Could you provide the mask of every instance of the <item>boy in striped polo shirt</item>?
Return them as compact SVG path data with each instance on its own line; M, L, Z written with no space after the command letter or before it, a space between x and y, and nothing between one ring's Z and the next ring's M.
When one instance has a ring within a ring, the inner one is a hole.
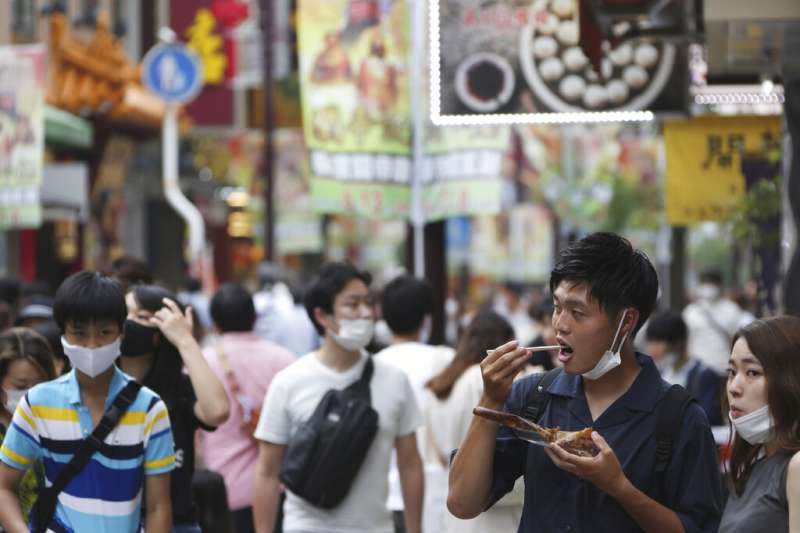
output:
M119 354L119 346L127 311L121 286L115 280L92 272L81 272L68 277L57 291L54 306L54 317L63 334L62 343L74 370L60 378L32 388L18 406L0 451L0 521L8 532L28 532L16 496L16 487L24 472L37 460L43 461L47 485L51 485L85 438L89 436L116 396L131 378L113 364ZM76 532L138 532L143 525L147 532L167 533L171 526L171 511L169 473L174 467L173 441L166 407L156 393L142 387L131 405L83 470L77 474L59 495L56 511L47 530L57 533ZM142 491L146 494L146 519L142 525Z

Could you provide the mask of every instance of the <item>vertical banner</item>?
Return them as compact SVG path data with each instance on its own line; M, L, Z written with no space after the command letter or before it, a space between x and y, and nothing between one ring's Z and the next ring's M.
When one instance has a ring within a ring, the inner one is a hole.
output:
M43 175L45 50L42 45L0 47L0 229L21 228L35 228L41 224L40 188Z
M298 7L299 28L298 35L303 116L306 142L311 151L312 195L316 210L327 212L344 212L375 218L403 217L408 213L409 197L411 129L408 59L410 55L408 7L405 1L337 0L300 0Z
M345 213L368 218L408 218L410 213L412 164L411 105L428 108L429 81L424 67L421 91L411 90L410 5L404 0L300 0L298 10L298 32L303 119L306 143L311 153L311 192L314 209L321 212ZM424 135L423 203L425 219L431 221L459 215L496 214L500 208L502 170L510 136L508 126L452 128L436 128L428 120Z
M301 129L279 129L274 132L274 139L276 159L275 176L277 219L275 232L279 255L321 252L323 248L322 233L322 217L312 209L309 182L309 157Z
M780 147L781 127L779 117L750 116L731 117L703 117L685 121L664 123L664 136L666 151L666 210L668 222L672 225L686 225L709 220L722 220L728 216L745 191L745 179L740 168L743 156L766 156L770 151Z

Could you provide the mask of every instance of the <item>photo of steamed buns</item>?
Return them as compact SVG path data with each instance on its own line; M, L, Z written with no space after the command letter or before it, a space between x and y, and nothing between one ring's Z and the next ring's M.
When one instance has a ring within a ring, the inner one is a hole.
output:
M602 52L597 71L580 45L581 40L577 0L530 0L530 23L520 31L520 65L524 78L538 102L548 109L559 111L573 111L583 109L594 111L615 110L632 105L641 106L653 100L667 81L674 57L674 46L667 43L650 42L641 37L625 40L612 47L610 40L601 41ZM632 28L627 21L624 26L614 25L614 35L619 35ZM669 53L665 60L665 51L669 48Z
M577 22L573 21L560 22L557 32L557 37L560 43L565 46L573 46L578 44L579 40L579 30Z
M644 86L647 82L649 77L647 71L639 65L629 65L624 69L622 77L625 82L633 89L638 89Z
M641 67L645 68L649 68L653 66L657 63L659 56L657 48L649 43L644 43L638 46L637 45L634 55L634 62Z
M559 92L566 100L576 100L583 94L586 88L586 82L580 77L576 75L569 75L562 79L558 86Z
M558 45L555 39L549 36L543 36L537 38L534 42L533 48L534 54L537 58L542 59L553 57L558 49Z
M588 60L581 49L578 47L570 47L564 51L562 57L564 64L568 70L573 72L578 71L586 67Z
M548 81L558 80L563 74L565 69L562 61L556 58L547 58L540 65L541 74L544 79Z

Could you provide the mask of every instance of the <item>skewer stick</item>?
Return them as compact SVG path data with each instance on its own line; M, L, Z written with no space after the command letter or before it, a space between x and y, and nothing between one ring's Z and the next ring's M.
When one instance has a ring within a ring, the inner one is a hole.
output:
M528 347L523 347L523 349L527 350L533 353L538 352L549 351L554 350L558 350L562 349L560 345L550 345L546 346ZM487 354L490 354L494 352L494 350L487 350Z

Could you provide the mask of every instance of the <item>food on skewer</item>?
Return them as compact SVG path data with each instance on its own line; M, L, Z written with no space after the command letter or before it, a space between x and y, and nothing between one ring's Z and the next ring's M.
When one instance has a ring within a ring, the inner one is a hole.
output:
M473 414L499 423L514 430L529 432L534 432L541 436L544 442L554 443L570 453L585 457L592 457L598 454L599 450L592 438L592 429L588 428L578 431L562 431L558 428L546 428L520 416L505 412L479 407L473 408Z

